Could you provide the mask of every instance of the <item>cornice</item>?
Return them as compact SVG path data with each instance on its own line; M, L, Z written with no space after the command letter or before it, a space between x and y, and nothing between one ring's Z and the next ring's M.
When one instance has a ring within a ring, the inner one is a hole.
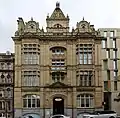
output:
M66 35L68 34L64 35L56 35L52 34L54 35L44 34L37 34L33 33L35 34L31 33L26 33L28 34L19 35L21 36L16 36L12 37L13 41L21 41L21 39L27 39L25 38L29 39L27 38L33 39L31 38L36 39L47 41L45 40L54 41L59 40L59 41L63 40L62 41L69 40L73 40L82 39L80 38L84 39L91 38L96 40L100 40L104 38L103 37L94 35L95 34L89 33L81 33L71 34L73 33Z

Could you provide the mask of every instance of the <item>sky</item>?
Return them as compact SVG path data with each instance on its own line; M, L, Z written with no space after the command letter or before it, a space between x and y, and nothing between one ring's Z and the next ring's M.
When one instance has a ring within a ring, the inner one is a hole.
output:
M28 22L31 18L32 16L35 21L39 22L40 28L43 26L44 29L46 29L46 17L48 14L51 15L56 6L56 2L60 2L60 7L64 14L66 15L68 14L70 18L70 23L69 23L71 28L73 27L75 28L76 27L76 23L81 21L83 18L83 16L85 20L91 23L92 26L93 24L96 30L99 28L120 28L120 4L120 0L0 0L0 53L2 52L11 51L9 52L14 52L14 42L13 42L11 37L15 35L14 34L17 29L17 21L18 17L22 17L24 21L24 22Z

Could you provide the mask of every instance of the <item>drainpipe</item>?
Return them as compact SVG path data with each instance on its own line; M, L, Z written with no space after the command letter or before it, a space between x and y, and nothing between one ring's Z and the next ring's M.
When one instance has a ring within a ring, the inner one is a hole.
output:
M73 107L74 107L73 103L74 103L73 97L74 99L74 92L73 94L74 91L72 87L72 117L73 118L74 116L74 110L73 112L74 108Z

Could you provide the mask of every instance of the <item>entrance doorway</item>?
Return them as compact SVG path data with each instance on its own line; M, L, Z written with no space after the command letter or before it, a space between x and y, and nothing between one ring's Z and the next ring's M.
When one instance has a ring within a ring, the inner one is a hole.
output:
M104 102L105 102L104 106L104 110L110 110L111 108L111 93L109 92L104 92Z
M60 97L57 97L53 99L53 115L58 114L64 114L64 99Z

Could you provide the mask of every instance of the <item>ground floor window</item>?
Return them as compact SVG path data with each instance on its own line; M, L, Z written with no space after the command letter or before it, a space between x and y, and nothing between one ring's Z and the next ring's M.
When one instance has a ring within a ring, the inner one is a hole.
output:
M94 102L93 95L89 94L79 94L77 97L77 107L80 108L92 108L94 105L94 103L93 100Z
M23 98L23 107L26 108L36 108L40 107L40 97L36 95L25 95Z

